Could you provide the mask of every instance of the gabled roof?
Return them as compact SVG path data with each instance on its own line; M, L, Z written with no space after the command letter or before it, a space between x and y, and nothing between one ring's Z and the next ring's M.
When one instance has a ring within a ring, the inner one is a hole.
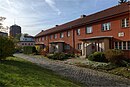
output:
M34 37L38 37L54 33L61 31L68 30L66 29L71 29L75 27L81 26L87 24L93 23L99 21L101 19L103 19L111 17L115 15L127 12L130 12L129 6L130 4L130 2L126 2L128 3L124 3L120 5L115 6L105 10L98 12L94 14L92 14L82 18L79 18L70 22L57 26L44 31L42 31Z

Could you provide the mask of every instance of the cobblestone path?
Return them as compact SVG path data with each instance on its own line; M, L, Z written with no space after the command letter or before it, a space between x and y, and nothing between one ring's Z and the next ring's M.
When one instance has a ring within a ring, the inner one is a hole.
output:
M90 87L91 86L111 86L111 87L115 86L119 87L117 86L122 87L128 87L128 86L130 87L130 79L123 78L119 76L114 75L106 73L93 70L87 68L83 68L71 65L66 64L59 62L55 62L50 60L46 58L36 58L32 56L28 56L23 54L14 54L14 56L22 58L37 64L38 65L47 69L49 69L57 73L74 81L76 81L84 84L85 85Z

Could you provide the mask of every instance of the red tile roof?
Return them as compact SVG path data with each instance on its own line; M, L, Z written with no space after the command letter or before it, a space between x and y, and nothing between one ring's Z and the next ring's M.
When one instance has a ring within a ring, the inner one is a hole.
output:
M93 23L98 21L102 19L108 18L116 15L119 14L127 12L130 12L130 8L129 5L130 7L130 2L128 3L126 3L112 7L108 9L98 12L94 14L92 14L82 18L79 18L70 22L57 26L44 31L42 31L34 37L38 37L46 35L53 33L60 32L58 31L63 31L68 29L72 29L72 28L87 24Z

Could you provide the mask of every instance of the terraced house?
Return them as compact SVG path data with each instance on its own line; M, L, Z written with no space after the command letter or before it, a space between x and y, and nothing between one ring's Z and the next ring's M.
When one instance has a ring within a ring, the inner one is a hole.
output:
M126 56L129 58L130 58L130 2L126 2L121 4L120 4L102 11L89 15L83 15L79 18L77 19L61 25L57 25L54 27L45 31L43 30L38 34L35 37L36 46L38 46L44 49L47 47L49 47L48 53L60 52L71 53L80 54L81 56L85 56L90 54L96 51L100 51L102 52L108 49L120 49L124 51Z

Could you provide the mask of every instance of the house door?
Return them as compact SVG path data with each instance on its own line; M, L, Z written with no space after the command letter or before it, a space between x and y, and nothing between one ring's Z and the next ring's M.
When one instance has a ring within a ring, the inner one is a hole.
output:
M95 44L91 43L89 44L87 44L86 49L86 54L87 56L93 53L94 51L95 53Z

